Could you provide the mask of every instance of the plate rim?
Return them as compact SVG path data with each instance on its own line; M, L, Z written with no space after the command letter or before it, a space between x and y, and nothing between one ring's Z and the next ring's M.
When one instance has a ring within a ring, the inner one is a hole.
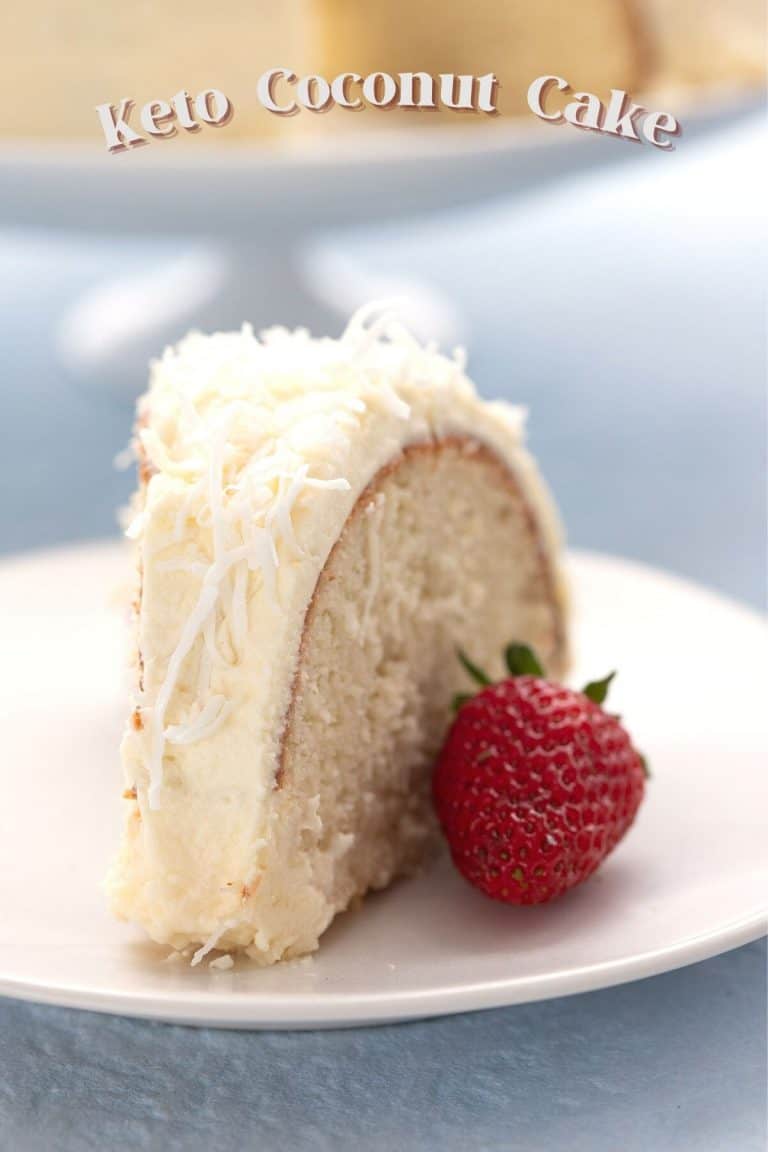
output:
M768 906L728 924L661 949L649 951L630 957L543 975L484 981L462 987L362 994L327 993L320 997L315 993L234 994L225 1000L216 992L197 990L164 996L89 989L73 983L54 985L0 978L0 996L25 1002L191 1026L252 1030L310 1030L316 1028L362 1027L483 1011L599 991L670 972L749 944L768 935ZM515 995L519 985L525 985L523 995Z

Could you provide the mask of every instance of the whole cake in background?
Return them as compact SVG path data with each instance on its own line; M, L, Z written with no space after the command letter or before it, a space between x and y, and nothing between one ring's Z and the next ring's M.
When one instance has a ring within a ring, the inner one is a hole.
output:
M0 26L5 52L0 78L1 135L53 140L82 139L103 150L94 105L130 97L140 105L185 89L192 93L217 86L234 102L235 116L225 130L205 132L205 146L233 144L244 138L276 137L289 140L351 129L382 130L394 125L466 125L466 118L449 112L395 112L386 116L344 112L286 117L272 115L257 103L256 84L261 72L278 67L330 77L341 71L496 73L501 84L500 110L508 114L527 114L526 90L537 75L561 73L572 85L605 97L613 86L639 95L659 89L763 87L766 73L766 14L763 0L591 0L577 5L563 0L473 0L421 0L417 3L366 4L355 0L243 0L214 8L197 0L158 5L139 0L128 6L46 2L33 6L3 5ZM195 136L181 131L171 148L201 147Z
M528 113L526 92L533 78L554 73L566 78L574 91L581 88L606 96L613 86L638 94L644 90L715 86L760 86L766 82L766 8L760 0L592 0L578 5L557 0L537 0L536 4L517 0L476 0L472 3L423 0L416 4L361 5L348 0L318 0L315 28L323 70L330 75L353 67L363 74L376 70L472 73L478 75L494 71L502 87L499 109L512 114Z
M139 922L155 940L201 958L213 948L244 951L262 965L312 951L334 916L363 894L420 865L435 835L430 790L432 765L451 719L452 698L468 686L455 649L463 645L498 676L503 638L512 635L536 648L550 674L561 675L568 659L556 513L523 443L523 412L503 403L483 403L465 374L461 354L448 358L420 345L398 321L365 309L353 318L340 340L313 339L303 330L192 334L153 365L149 391L140 402L136 441L141 481L128 534L137 542L136 686L123 748L126 818L122 848L109 880L110 900L118 916Z
M324 0L316 6L323 16L316 24L323 74L332 75L352 67L363 75L377 71L421 71L434 75L442 73L496 74L500 87L498 110L510 114L528 113L527 89L537 76L555 73L567 78L573 88L608 92L613 84L636 90L648 75L648 52L644 30L638 28L633 7L624 0L591 0L585 5L543 0L534 3L475 0L472 4L425 0L417 4L362 5L343 0ZM419 124L437 121L455 125L462 119L448 112L420 112ZM393 113L401 123L413 123L412 111ZM385 127L388 117L376 117Z

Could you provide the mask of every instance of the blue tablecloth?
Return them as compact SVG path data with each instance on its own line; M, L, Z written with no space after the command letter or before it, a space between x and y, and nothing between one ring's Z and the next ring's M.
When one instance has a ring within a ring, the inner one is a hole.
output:
M764 1152L765 948L759 943L693 967L624 987L562 1000L440 1020L378 1028L322 1033L246 1033L197 1030L0 1001L0 1146L7 1152L137 1150L237 1152L286 1149L292 1152L423 1152L755 1152Z
M644 156L612 173L591 173L520 199L407 228L346 239L344 259L360 268L361 285L404 274L431 294L469 342L473 372L486 394L507 394L530 405L532 442L560 500L573 542L660 563L757 604L764 594L765 456L765 217L752 167L765 142L761 125L747 125L653 161L653 177ZM523 1152L760 1152L765 1138L765 945L757 943L703 964L621 988L552 1002L423 1023L330 1033L254 1034L193 1030L0 1001L0 1150L97 1149L508 1149ZM116 276L139 275L177 254L172 245L15 232L0 235L0 402L0 546L5 552L109 533L131 480L112 471L111 459L126 439L144 370L126 345L115 362L74 354L72 300Z

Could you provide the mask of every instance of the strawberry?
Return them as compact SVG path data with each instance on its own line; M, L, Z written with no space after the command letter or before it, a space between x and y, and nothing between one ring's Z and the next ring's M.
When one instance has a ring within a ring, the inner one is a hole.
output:
M510 645L505 652L510 678L495 684L462 653L458 653L467 671L483 688L477 695L456 697L457 713L435 767L433 785L434 804L456 867L469 882L496 900L528 906L552 900L591 875L632 824L644 794L646 766L617 717L602 709L613 674L577 692L545 679L533 652L523 645Z

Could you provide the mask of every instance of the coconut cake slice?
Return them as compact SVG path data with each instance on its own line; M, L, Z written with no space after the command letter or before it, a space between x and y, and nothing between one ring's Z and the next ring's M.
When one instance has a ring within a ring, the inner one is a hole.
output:
M431 767L451 718L452 698L469 684L455 654L459 646L500 676L503 644L512 638L534 645L550 673L561 674L568 655L559 530L553 505L523 444L523 412L502 403L483 403L465 372L461 354L449 358L421 345L393 318L363 309L338 340L312 338L304 330L191 334L153 365L149 390L140 402L136 438L141 473L129 532L137 547L136 685L123 746L126 818L122 846L107 883L117 915L141 924L154 940L202 958L212 947L244 951L262 965L311 952L336 914L367 892L420 865L435 835L430 796Z

